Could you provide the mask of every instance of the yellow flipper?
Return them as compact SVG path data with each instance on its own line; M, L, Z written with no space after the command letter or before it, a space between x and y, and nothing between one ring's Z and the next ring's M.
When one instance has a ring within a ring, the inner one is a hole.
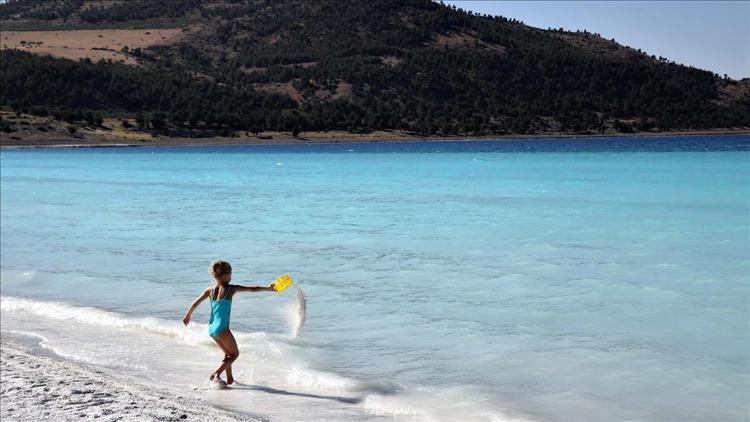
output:
M283 274L276 279L272 284L272 288L273 287L277 293L283 291L293 283L292 277L288 274Z

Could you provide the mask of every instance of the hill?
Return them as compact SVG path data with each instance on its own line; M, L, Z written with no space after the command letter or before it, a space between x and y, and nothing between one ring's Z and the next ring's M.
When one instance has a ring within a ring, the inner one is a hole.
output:
M136 130L191 136L242 131L316 131L339 130L362 133L380 129L432 135L483 135L517 133L598 133L750 127L750 82L722 78L712 72L679 65L589 33L529 27L514 19L479 15L428 0L328 1L310 2L266 0L184 1L152 0L114 1L56 0L50 1L12 0L0 6L2 33L0 104L4 109L96 127L103 118L116 118ZM42 41L40 29L59 33ZM152 36L157 30L170 31L164 38ZM3 129L15 129L5 120Z

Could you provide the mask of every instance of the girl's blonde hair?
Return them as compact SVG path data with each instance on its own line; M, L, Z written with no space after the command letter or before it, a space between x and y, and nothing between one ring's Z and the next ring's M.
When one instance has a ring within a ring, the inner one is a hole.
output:
M212 262L209 268L209 272L213 277L217 278L225 274L233 272L231 266L228 262L220 260L215 260L217 261Z

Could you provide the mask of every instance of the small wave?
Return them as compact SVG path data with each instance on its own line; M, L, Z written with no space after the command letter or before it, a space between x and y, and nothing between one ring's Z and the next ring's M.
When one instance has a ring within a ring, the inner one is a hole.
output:
M30 270L24 271L4 271L0 271L0 279L2 279L4 283L26 283L38 280L35 280L39 274L37 271Z
M35 333L31 332L16 330L2 330L3 333L5 333L22 336L25 337L32 337L36 339L40 342L44 342L48 341L45 337Z
M475 400L464 392L460 394L452 389L435 389L421 387L397 396L368 395L363 402L364 407L370 414L404 420L439 422L445 421L484 422L531 422L531 420L521 417L514 417L496 409L488 409L481 401Z
M290 385L303 388L307 390L343 393L351 391L356 385L356 380L343 377L336 374L317 371L298 365L293 365L290 369L287 375L286 382Z
M430 421L434 420L426 413L424 409L411 405L402 400L379 396L368 396L364 403L364 407L373 414L380 416L418 418L418 420Z
M283 337L273 336L263 332L253 333L234 332L241 349L249 347L257 360L244 359L237 368L239 376L244 370L252 380L255 365L271 368L270 373L282 375L277 381L280 388L268 387L267 392L277 391L302 397L324 398L337 397L343 401L361 406L363 411L375 415L408 420L440 421L457 420L490 422L510 420L503 413L487 407L487 401L475 400L473 392L440 387L406 386L394 381L373 379L361 380L330 372L312 369L304 362L289 354ZM71 321L108 327L163 335L182 343L193 345L215 345L206 332L206 324L193 324L184 328L179 321L171 321L150 317L133 317L101 309L48 301L41 301L9 296L0 296L0 311L5 312L25 312L55 320ZM70 359L86 361L90 356L64 354L64 351L54 350L57 354ZM127 362L132 368L147 373L154 368L139 365L135 362ZM47 340L40 337L43 348Z
M155 318L149 317L131 318L115 312L89 307L80 307L56 302L40 301L8 296L1 296L0 301L0 310L8 312L23 311L47 318L59 320L70 320L83 323L112 327L122 329L131 329L169 336L180 342L188 344L203 344L212 345L213 343L206 334L206 325L196 324L191 327L181 327L178 322L173 323Z

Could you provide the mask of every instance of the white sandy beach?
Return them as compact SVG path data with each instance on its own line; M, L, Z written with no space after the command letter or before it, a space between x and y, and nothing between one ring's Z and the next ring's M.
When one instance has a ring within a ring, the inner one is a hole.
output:
M259 420L217 408L203 401L193 391L179 396L173 392L142 384L93 368L52 356L34 355L4 341L0 350L1 373L0 400L0 418L4 421L62 421L79 420L116 421L207 421L254 421Z

